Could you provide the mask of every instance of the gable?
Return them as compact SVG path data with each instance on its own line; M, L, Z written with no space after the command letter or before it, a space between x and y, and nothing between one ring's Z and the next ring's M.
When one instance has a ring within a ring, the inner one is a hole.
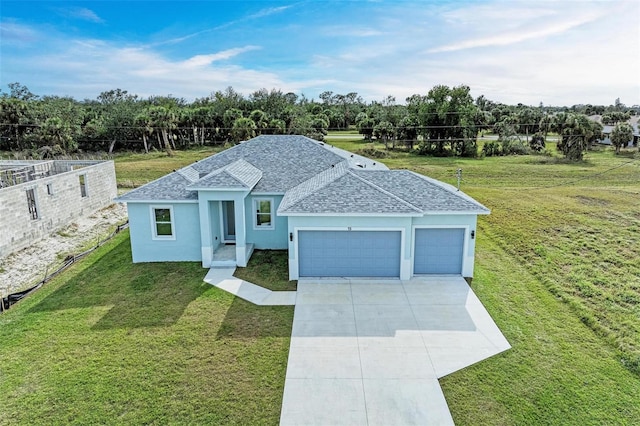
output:
M302 213L325 214L387 214L420 215L421 211L407 202L391 194L376 187L365 180L360 178L351 172L347 172L341 176L336 177L333 181L310 193L295 203L280 210L279 213L289 214Z
M240 159L221 169L215 170L196 182L189 186L190 189L203 190L228 189L241 189L252 190L262 177L262 172L243 159Z

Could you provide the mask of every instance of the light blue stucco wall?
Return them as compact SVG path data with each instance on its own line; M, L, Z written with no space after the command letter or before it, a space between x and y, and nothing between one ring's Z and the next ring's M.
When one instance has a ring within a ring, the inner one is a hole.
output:
M222 225L221 218L221 201L209 201L209 212L210 228L212 243L212 247L214 251L221 243L222 241L221 227Z
M246 237L248 243L253 243L256 249L273 249L286 250L288 247L288 218L285 216L277 216L276 212L283 198L283 195L250 195L245 199L246 225ZM265 199L273 199L272 212L275 222L275 229L270 230L266 229L255 229L255 215L253 203L256 198Z
M200 225L201 247L201 258L203 267L210 267L213 256L213 251L220 243L220 220L215 217L219 217L220 211L219 207L220 201L234 201L235 212L236 250L236 261L238 266L246 266L247 259L246 252L246 215L244 207L244 200L248 193L246 190L230 191L221 191L199 190L198 193ZM218 240L215 240L216 232L217 231Z
M133 262L188 261L197 261L201 260L200 247L200 225L198 203L153 203L149 204L141 203L128 203L127 205L130 227L130 234ZM173 207L173 221L175 240L153 240L153 228L151 206L169 206Z

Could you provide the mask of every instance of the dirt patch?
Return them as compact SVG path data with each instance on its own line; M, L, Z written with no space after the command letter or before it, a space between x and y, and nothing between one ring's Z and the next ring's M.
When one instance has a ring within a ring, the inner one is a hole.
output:
M57 268L68 255L76 254L103 239L114 230L116 226L128 220L126 206L122 204L113 204L88 216L79 218L65 227L56 231L28 247L0 259L0 295L4 296L8 294L28 288L35 283L43 278L47 270L52 271Z

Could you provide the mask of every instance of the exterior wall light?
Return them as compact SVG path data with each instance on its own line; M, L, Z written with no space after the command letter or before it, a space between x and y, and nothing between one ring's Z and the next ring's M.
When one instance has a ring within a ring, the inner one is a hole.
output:
M471 230L470 236L472 240L473 239L475 238L475 230Z
M290 242L293 242L293 234L291 231L289 234L289 238Z

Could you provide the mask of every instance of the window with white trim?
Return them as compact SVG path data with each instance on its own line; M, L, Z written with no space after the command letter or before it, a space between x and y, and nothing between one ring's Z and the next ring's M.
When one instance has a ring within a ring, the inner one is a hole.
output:
M273 209L273 198L257 198L253 200L254 213L254 229L267 229L271 230L275 228Z
M172 206L151 206L151 215L153 231L153 239L175 239L175 233L173 217L173 211Z

